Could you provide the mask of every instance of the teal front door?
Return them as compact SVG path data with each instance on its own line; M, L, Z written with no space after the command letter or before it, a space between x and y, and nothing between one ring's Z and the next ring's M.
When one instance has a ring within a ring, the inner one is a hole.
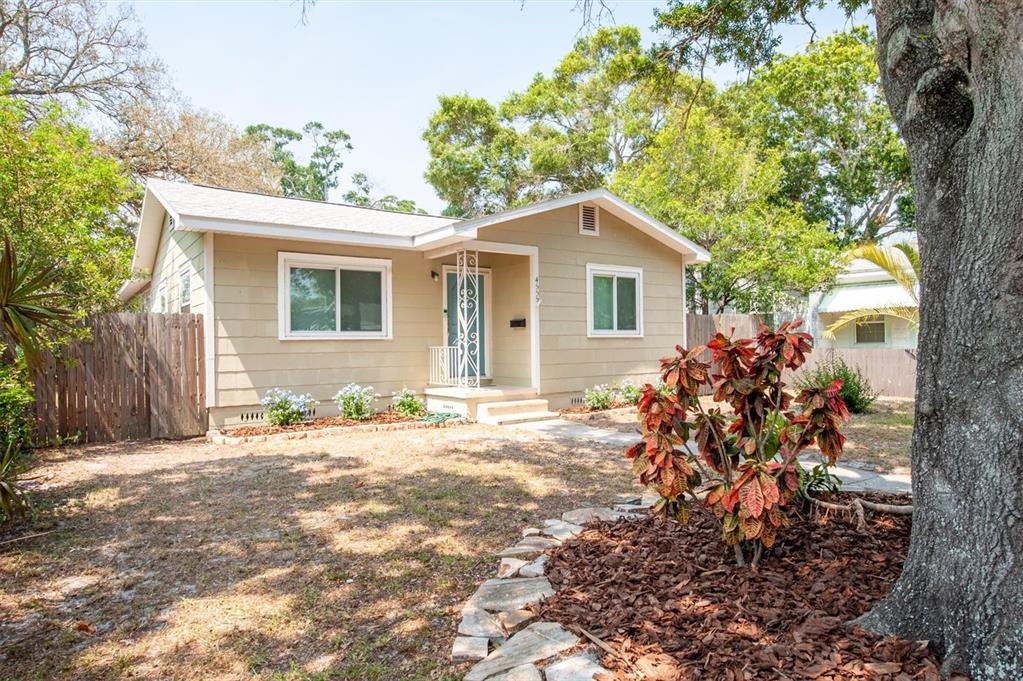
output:
M468 303L467 317L471 319L474 312L478 313L478 325L479 333L478 344L470 344L470 351L479 350L478 378L489 377L489 369L487 365L486 310L486 287L487 277L481 272L478 276L477 294L474 299L470 295ZM454 347L459 347L458 338L458 312L459 298L457 273L449 270L446 274L446 295L445 300L447 335L447 345ZM453 368L453 377L458 376L458 366Z

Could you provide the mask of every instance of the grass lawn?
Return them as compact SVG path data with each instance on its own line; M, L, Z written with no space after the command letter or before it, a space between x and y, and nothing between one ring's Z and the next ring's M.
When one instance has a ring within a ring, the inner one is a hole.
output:
M521 529L579 505L608 502L615 494L637 489L618 447L581 449L523 432L475 425L450 429L368 433L236 446L213 446L201 441L96 446L43 451L32 474L42 477L34 498L38 513L32 528L0 531L0 541L28 532L49 532L43 536L0 545L0 679L86 678L454 679L448 659L459 605L497 568L494 554L518 538Z
M891 473L909 473L910 461L910 447L913 424L913 401L879 398L865 414L854 414L842 430L847 437L842 460L848 463L855 463L874 470ZM631 409L617 409L605 412L574 414L567 417L594 427L625 432L636 432L638 436L635 411ZM705 408L717 406L709 397L702 397Z

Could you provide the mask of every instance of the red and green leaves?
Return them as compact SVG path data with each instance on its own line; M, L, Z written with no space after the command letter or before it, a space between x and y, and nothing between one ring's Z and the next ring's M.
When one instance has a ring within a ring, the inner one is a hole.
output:
M675 348L678 354L674 357L666 357L661 360L662 379L666 386L678 396L697 397L700 386L708 381L710 363L702 362L698 358L707 348L703 346L699 346L688 351L680 345Z
M702 476L709 478L699 489L707 493L703 503L720 521L725 542L734 545L754 541L767 548L775 543L779 529L788 525L786 507L801 485L794 459L807 447L816 444L832 464L840 454L845 440L839 428L849 415L840 396L841 380L821 388L803 390L795 400L800 409L790 409L793 400L781 379L784 370L802 367L813 346L811 335L797 331L802 322L797 320L782 324L776 331L762 325L756 339L736 338L719 333L705 345L688 350L676 345L677 355L661 360L662 378L669 389L667 396L650 385L644 387L638 406L642 440L626 451L641 482L655 489L663 498L654 508L686 523L689 512L684 496L692 495ZM727 415L721 408L705 409L698 398L702 387L712 385L715 401L732 408ZM710 375L711 365L698 357L709 349L717 373ZM693 433L697 452L686 442Z

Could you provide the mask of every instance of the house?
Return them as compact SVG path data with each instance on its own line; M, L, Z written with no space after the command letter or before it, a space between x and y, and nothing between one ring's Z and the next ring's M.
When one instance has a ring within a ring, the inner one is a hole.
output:
M608 191L600 189L466 220L264 195L151 179L147 184L133 259L134 278L119 291L123 301L142 295L146 311L202 313L205 333L206 391L211 426L222 427L262 419L259 401L269 388L281 386L319 399L318 416L337 413L331 397L349 382L376 388L384 407L393 392L407 386L426 396L430 410L453 411L490 421L567 406L593 384L622 380L647 381L658 372L658 359L685 338L685 266L710 260L707 251Z
M826 329L846 314L854 311L890 308L916 308L917 304L913 297L882 268L866 260L854 258L843 270L830 290L822 294L812 294L809 301L810 330L820 348L850 348L863 349L878 348L915 349L917 345L917 328L905 319L891 315L877 315L852 321L836 329L832 337L825 333Z

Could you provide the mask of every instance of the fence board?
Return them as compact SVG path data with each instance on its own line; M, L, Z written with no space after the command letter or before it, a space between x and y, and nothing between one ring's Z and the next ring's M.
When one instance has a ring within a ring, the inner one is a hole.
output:
M861 348L817 349L810 355L803 371L828 358L839 357L845 360L850 366L859 367L874 388L883 396L913 398L915 393L916 359L904 349L880 348L873 349ZM706 315L689 313L687 317L687 330L686 347L690 348L704 344L719 331L728 335L733 327L735 337L755 337L761 322L770 323L761 315L732 314ZM706 386L701 389L701 395L714 392ZM793 376L785 380L791 384ZM709 361L709 351L705 357Z
M75 439L80 442L101 442L154 437L183 437L203 434L207 426L204 383L204 360L201 315L173 315L121 313L91 317L85 323L91 330L90 340L71 344L60 356L48 355L34 375L36 424L35 441L40 446Z

